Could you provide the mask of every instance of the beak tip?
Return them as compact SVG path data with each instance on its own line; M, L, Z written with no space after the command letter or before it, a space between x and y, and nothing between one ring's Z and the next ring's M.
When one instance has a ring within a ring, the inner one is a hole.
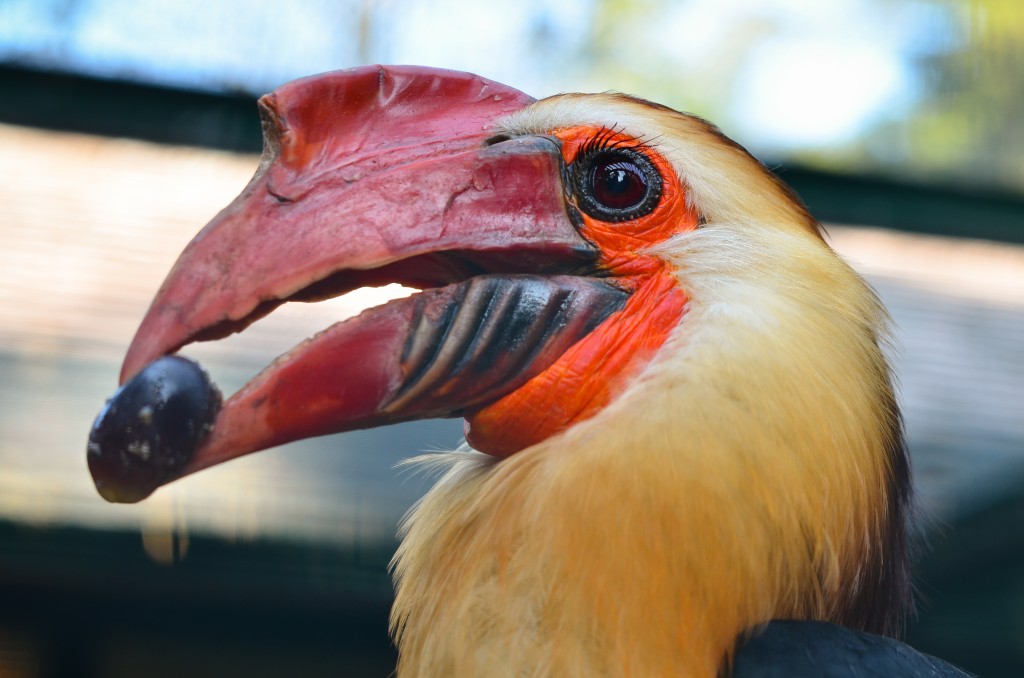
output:
M188 463L201 443L208 435L221 406L221 394L204 370L196 363L178 356L165 356L148 365L117 391L99 414L90 433L87 449L87 461L98 492L108 501L119 503L134 503L145 498Z
M155 491L156 487L144 486L146 487L137 487L125 485L118 486L110 485L98 481L94 483L97 491L102 498L109 503L124 504L131 504L138 503L147 498Z

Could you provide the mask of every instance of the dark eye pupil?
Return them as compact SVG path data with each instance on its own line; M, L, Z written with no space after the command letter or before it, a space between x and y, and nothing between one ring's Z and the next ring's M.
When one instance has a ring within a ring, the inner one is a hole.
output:
M661 173L644 152L631 148L616 147L590 150L581 154L569 168L570 185L580 210L591 217L606 222L615 223L628 221L645 216L653 212L660 202L663 184Z
M604 206L613 209L625 209L636 206L647 196L647 183L641 170L631 162L619 160L613 160L606 162L600 162L595 165L593 176L592 190L595 199Z

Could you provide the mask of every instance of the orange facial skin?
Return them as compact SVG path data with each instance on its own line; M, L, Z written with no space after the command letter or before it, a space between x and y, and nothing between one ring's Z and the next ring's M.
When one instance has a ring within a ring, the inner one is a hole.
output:
M697 212L686 204L685 192L673 169L654 149L630 137L594 127L575 127L553 133L562 142L564 160L569 166L590 140L603 133L609 146L625 145L644 153L662 175L663 184L660 202L651 214L628 221L613 223L599 221L582 212L581 233L601 250L599 268L632 293L625 306L559 358L551 367L503 398L474 412L465 412L467 441L476 449L502 458L546 439L580 421L587 419L609 404L618 392L654 357L686 310L687 296L679 286L671 264L646 252L648 248L677 234L697 228Z

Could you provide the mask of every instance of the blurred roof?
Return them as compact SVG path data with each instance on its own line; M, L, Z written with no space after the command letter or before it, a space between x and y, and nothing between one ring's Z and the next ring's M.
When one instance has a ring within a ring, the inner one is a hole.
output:
M827 4L786 0L582 0L554 3L538 0L481 3L476 0L299 0L287 4L265 0L147 0L8 0L0 4L0 63L223 94L259 94L302 75L367 63L413 63L473 71L541 97L563 91L621 90L708 117L761 156L843 172L867 173L988 190L1024 191L1024 133L1017 122L1024 117L1024 51L1024 6L1014 0L833 0Z

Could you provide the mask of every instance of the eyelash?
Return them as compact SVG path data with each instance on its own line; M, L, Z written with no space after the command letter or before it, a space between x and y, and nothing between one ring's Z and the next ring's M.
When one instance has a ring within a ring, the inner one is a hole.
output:
M647 155L647 150L655 147L656 145L641 137L637 138L631 137L621 138L621 128L617 126L608 127L604 126L580 147L576 155L575 161L593 153L610 150L624 149L631 150Z

